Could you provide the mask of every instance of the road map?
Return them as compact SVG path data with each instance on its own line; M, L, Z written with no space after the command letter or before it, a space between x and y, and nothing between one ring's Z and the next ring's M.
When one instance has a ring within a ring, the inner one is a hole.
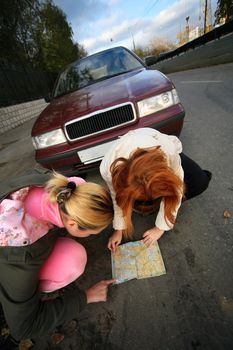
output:
M157 241L153 243L150 247L146 247L142 240L140 241L131 242L118 246L115 253L111 252L112 268L112 275L115 280L116 278L116 284L122 283L132 279L139 279L163 275L167 273L166 272L162 256Z

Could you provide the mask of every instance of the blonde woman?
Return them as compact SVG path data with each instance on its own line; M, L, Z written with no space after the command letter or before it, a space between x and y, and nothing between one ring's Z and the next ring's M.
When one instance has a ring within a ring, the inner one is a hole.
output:
M49 333L64 322L77 317L79 313L87 303L106 301L108 287L114 280L103 280L85 291L74 289L59 297L49 301L41 301L40 291L50 292L61 288L72 282L82 274L85 268L87 257L84 247L73 239L65 237L58 237L58 231L53 227L64 228L74 237L85 237L98 234L112 222L113 216L112 202L108 191L103 187L97 184L85 182L81 177L68 177L55 173L44 187L29 187L21 189L11 194L0 203L0 280L1 284L0 293L0 299L6 320L10 328L12 336L18 340L32 337Z

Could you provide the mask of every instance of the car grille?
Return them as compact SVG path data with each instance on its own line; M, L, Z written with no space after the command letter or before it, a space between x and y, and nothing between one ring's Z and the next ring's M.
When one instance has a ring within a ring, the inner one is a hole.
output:
M97 134L107 130L115 128L121 125L124 125L133 122L136 118L136 116L133 105L134 104L128 103L127 104L116 106L90 114L67 123L65 125L66 134L69 140L75 140L83 138L89 135Z

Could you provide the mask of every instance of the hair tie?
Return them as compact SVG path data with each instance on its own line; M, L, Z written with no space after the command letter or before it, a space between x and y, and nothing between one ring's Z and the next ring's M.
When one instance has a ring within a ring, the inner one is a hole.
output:
M68 182L66 187L63 187L57 195L56 198L57 202L61 205L68 199L69 199L76 187L76 186L75 182L69 181L71 182Z
M68 182L68 183L66 187L67 189L71 189L72 193L74 191L76 187L76 183L72 181Z

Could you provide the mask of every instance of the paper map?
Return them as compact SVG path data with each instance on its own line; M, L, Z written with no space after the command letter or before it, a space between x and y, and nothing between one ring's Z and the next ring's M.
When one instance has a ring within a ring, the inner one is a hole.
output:
M116 285L132 279L139 279L157 276L161 275L166 274L166 272L162 256L157 241L153 243L150 247L146 247L142 240L140 241L131 242L118 246L115 253L111 253L112 267L112 274L114 279L116 279Z

